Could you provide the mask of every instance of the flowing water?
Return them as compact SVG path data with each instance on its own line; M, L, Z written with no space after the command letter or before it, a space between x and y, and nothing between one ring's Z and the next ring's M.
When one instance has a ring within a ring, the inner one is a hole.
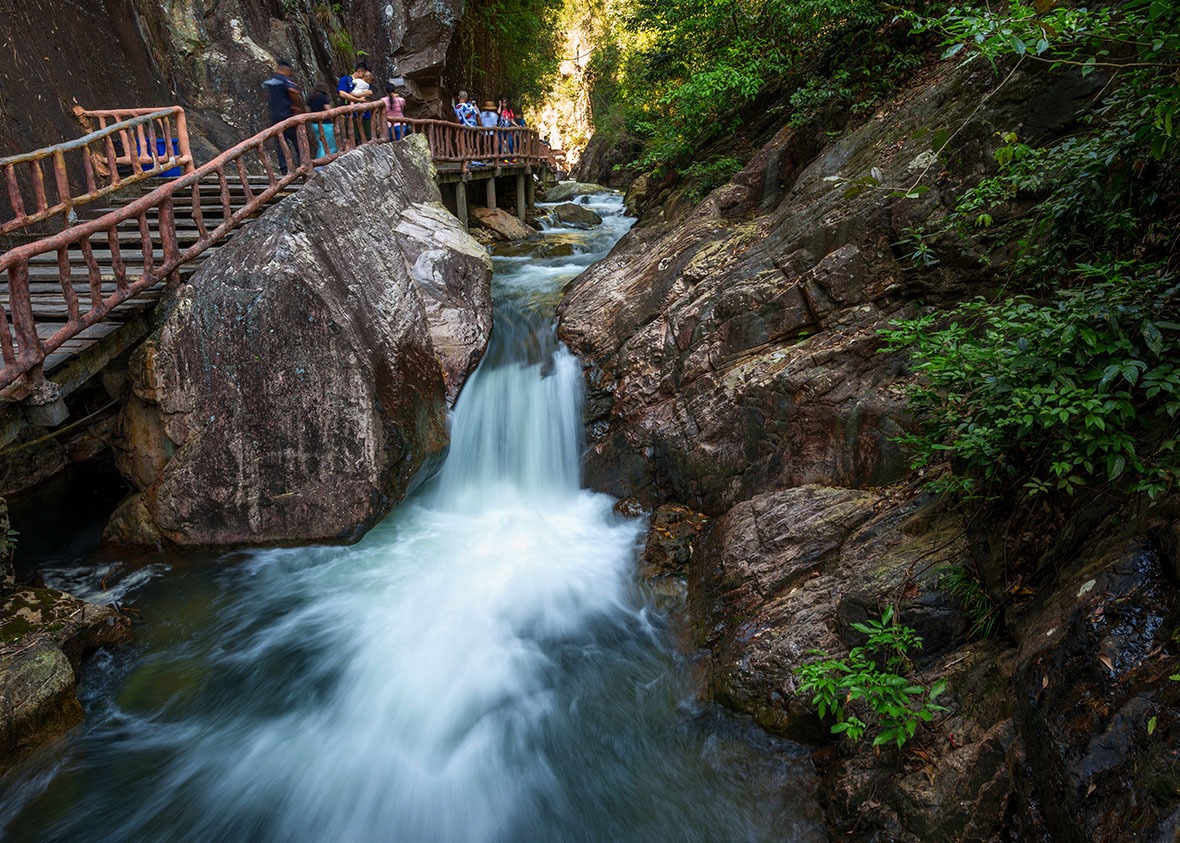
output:
M495 259L496 331L485 361L464 389L453 414L451 449L441 471L355 546L242 552L216 557L78 558L76 548L41 569L49 583L134 606L144 617L134 646L96 656L83 675L86 725L67 740L25 762L0 782L0 824L6 839L48 841L771 841L822 839L809 794L811 774L797 747L767 738L740 720L699 705L690 662L677 655L668 619L651 602L633 573L644 524L613 513L613 499L579 488L582 378L578 361L553 339L552 309L564 284L610 247L630 224L612 195L592 204L606 219L594 232L550 229L531 254Z

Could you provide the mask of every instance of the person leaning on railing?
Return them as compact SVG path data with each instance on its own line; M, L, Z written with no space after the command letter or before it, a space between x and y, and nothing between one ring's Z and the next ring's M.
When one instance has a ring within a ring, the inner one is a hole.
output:
M389 137L393 140L399 140L410 132L410 126L402 121L404 117L405 98L399 94L396 85L391 82L386 85L386 96L380 100L386 104L386 116L389 129Z

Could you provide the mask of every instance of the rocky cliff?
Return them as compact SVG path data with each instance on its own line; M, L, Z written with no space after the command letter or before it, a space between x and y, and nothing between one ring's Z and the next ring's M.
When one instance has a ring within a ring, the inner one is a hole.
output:
M207 157L261 130L268 122L259 88L275 56L287 56L295 62L297 81L308 88L317 79L332 80L351 69L356 50L363 50L378 80L401 76L408 85L410 114L435 115L439 106L439 86L448 44L463 11L463 0L348 0L332 3L309 0L227 0L211 4L197 0L99 0L95 2L13 0L0 6L0 101L0 155L18 153L76 137L82 132L72 116L72 107L111 108L179 103L189 109L198 157Z
M676 196L644 197L641 179L630 198L648 210L611 256L576 281L560 306L560 335L587 363L588 476L595 486L655 508L662 533L683 534L687 546L675 553L657 546L655 568L667 576L667 558L680 559L695 642L709 653L708 693L773 730L819 745L832 833L863 840L1172 840L1180 820L1180 799L1171 760L1180 684L1166 679L1180 658L1172 633L1178 623L1174 505L1094 505L1085 516L1062 523L1030 516L1021 531L1052 547L1038 568L1037 589L1003 580L1004 557L1013 543L1002 524L920 492L894 439L910 425L900 386L908 376L905 359L883 352L877 329L929 306L987 293L999 283L988 266L1005 260L1009 245L998 237L986 255L948 233L927 239L942 261L933 267L913 260L912 230L935 231L959 194L988 171L996 131L1017 130L1032 144L1068 134L1102 86L1098 79L1018 75L1000 88L989 67L935 64L859 126L837 116L825 124L781 131L736 178L689 212ZM892 604L926 641L913 666L920 681L950 680L949 711L902 751L873 749L831 736L793 672L819 650L839 656L865 640L853 625L878 614ZM1006 637L970 642L964 608L943 589L938 569L953 564L975 564L1005 609ZM939 155L932 137L952 138Z
M161 329L132 357L133 396L123 411L114 437L121 470L138 491L112 517L107 536L124 542L211 546L357 539L404 496L419 471L447 446L447 408L485 349L491 329L490 258L442 206L424 139L417 135L409 142L357 149L318 173L298 193L266 213L206 262L179 294Z

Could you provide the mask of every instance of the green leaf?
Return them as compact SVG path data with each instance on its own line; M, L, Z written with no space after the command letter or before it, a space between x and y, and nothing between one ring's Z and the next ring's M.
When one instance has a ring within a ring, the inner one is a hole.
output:
M1154 734L1158 721L1156 715L1149 718L1147 725L1147 731L1148 735Z

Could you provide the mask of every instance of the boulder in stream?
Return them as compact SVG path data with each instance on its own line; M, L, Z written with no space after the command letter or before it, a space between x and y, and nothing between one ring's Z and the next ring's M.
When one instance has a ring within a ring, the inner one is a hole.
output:
M524 239L534 235L535 231L515 216L502 209L492 209L475 206L470 209L472 218L478 225L491 231L497 240L506 241L512 241Z
M544 200L548 202L568 202L574 197L580 195L590 195L612 192L612 188L593 183L574 181L561 181L547 188L544 193Z
M602 223L602 217L592 210L581 205L567 202L557 206L551 211L558 221L566 225L582 228L588 228Z
M491 328L490 258L442 206L424 139L414 135L406 142L357 148L319 172L298 192L253 222L207 261L178 295L161 328L134 356L131 369L134 396L123 412L115 437L121 469L138 490L110 520L106 538L135 543L166 541L185 546L222 546L356 540L403 497L417 476L447 446L447 408L484 352Z

